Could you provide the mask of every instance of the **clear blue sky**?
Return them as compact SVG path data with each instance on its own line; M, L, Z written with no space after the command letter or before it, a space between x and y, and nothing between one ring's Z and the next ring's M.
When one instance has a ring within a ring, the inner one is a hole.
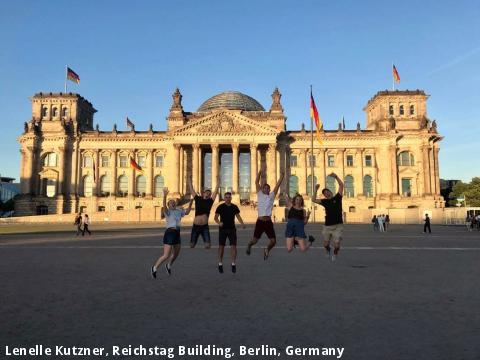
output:
M480 2L475 1L210 1L3 1L0 6L0 151L0 174L18 178L20 157L16 137L23 131L23 123L31 118L30 96L37 92L63 91L64 67L68 63L81 77L81 85L69 84L69 91L77 92L92 102L98 110L94 120L103 129L111 129L115 121L122 130L127 115L134 121L138 130L145 129L153 122L155 129L164 129L173 90L178 86L182 92L185 111L195 111L204 100L222 91L237 90L252 96L269 109L273 87L278 86L283 95L282 102L288 117L287 128L299 128L302 122L309 122L309 85L313 84L318 108L327 129L336 127L341 118L345 116L347 128L354 128L358 120L364 126L363 106L377 91L391 87L391 61L395 62L401 77L400 89L424 89L430 96L428 110L430 118L437 120L439 131L445 136L440 153L441 177L468 180L479 175L480 95Z

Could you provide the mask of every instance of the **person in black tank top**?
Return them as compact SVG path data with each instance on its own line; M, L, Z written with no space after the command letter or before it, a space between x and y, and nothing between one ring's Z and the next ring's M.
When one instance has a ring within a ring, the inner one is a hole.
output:
M287 211L287 224L285 234L287 251L291 252L295 246L295 244L299 244L300 251L304 252L309 249L315 239L310 235L308 239L308 245L306 240L307 238L304 228L308 221L310 215L310 211L306 212L304 208L304 201L302 195L297 194L291 199L287 194L286 196L288 213Z

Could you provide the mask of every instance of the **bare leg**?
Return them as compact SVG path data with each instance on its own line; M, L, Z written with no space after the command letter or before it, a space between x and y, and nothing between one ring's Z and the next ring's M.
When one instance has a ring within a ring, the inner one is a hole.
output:
M311 243L306 244L306 240L303 238L295 238L298 242L300 249L301 252L305 252L310 248L311 244Z
M235 245L231 245L231 260L232 264L236 264L237 250L237 246Z
M340 236L338 239L334 239L334 254L337 255L340 249L340 242L342 239Z
M327 252L330 252L330 243L331 235L330 233L326 239L324 239L323 245Z
M223 263L224 249L225 246L223 245L219 245L218 252L218 260L219 264L222 263Z
M251 251L251 247L257 243L259 239L254 237L252 237L252 238L248 244L247 246L247 250L246 251L247 255L250 255Z
M268 257L270 253L270 252L276 244L276 238L270 238L269 241L269 243L265 251L265 256Z
M171 267L171 266L176 259L178 257L181 250L181 244L175 244L173 247L173 254L172 252L171 257L169 263L169 267Z
M158 258L154 266L155 271L157 269L158 269L159 266L170 257L171 249L172 251L172 246L167 244L164 244L164 250L163 255Z
M287 250L289 253L293 251L294 245L294 238L292 237L288 237L290 238L286 238L286 244Z

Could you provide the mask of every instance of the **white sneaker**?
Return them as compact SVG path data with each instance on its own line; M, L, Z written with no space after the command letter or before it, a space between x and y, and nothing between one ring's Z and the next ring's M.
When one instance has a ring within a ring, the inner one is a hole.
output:
M334 262L336 261L337 257L338 256L332 253L331 257L331 261Z

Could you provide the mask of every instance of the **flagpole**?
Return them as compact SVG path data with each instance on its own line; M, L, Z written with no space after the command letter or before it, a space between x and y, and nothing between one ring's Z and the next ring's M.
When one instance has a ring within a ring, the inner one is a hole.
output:
M310 116L311 122L311 153L309 161L310 161L311 171L311 199L313 199L313 197L315 189L315 185L316 185L314 180L315 178L314 174L313 153L313 118L314 117ZM313 221L311 222L315 222L315 209L313 201L311 201L313 219ZM311 96L313 95L312 84L311 87Z
M67 85L68 69L68 65L65 65L65 74L64 89L65 95L67 92Z
M392 60L392 65L391 69L392 73L392 91L395 91L395 76L393 74L393 70L394 64Z

